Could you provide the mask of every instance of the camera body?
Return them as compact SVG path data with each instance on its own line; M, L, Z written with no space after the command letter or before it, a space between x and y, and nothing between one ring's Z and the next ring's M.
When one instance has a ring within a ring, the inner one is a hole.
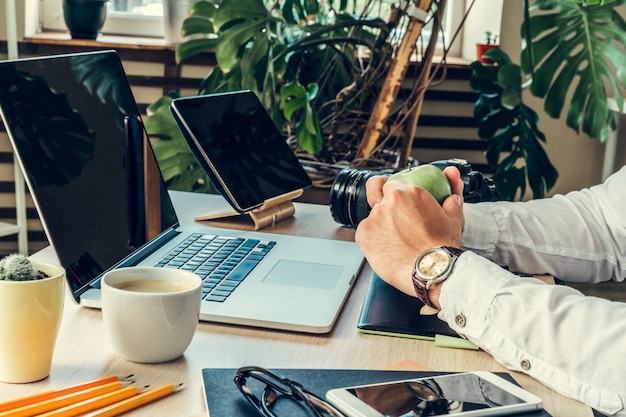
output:
M371 209L367 202L365 184L370 177L380 175L392 175L388 172L382 171L373 171L344 168L337 176L330 190L330 208L333 219L338 223L348 226L356 227L360 221L367 217ZM442 170L450 166L456 167L459 171L464 184L463 196L465 202L471 203L500 200L492 179L486 178L479 172L473 170L471 166L466 160L458 158L450 158L452 159L434 161L430 163Z

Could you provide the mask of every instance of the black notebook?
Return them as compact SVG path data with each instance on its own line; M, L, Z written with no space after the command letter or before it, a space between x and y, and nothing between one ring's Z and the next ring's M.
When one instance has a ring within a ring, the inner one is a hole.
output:
M388 284L373 272L370 280L357 326L360 331L366 333L380 334L434 340L436 335L453 336L459 336L446 323L438 318L436 314L430 315L418 314L424 305L419 299L407 295Z
M440 372L408 371L372 370L307 369L272 369L273 372L279 375L299 382L308 390L324 399L326 392L330 389L356 385L423 377L444 374ZM260 417L239 391L233 380L236 372L234 368L206 368L202 370L205 398L210 417L236 416L241 417ZM528 417L550 417L551 415L544 410L522 414ZM501 376L515 383L514 379L507 373L497 373ZM300 415L285 411L277 415Z

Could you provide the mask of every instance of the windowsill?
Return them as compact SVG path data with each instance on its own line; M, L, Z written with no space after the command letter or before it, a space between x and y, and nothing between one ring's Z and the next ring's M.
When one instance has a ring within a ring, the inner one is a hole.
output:
M43 32L24 38L24 42L40 45L45 45L75 47L103 49L107 48L119 50L127 50L160 51L169 52L173 55L176 45L169 43L162 38L158 38L112 35L101 35L95 40L84 40L72 39L68 32ZM447 57L447 64L448 68L468 69L471 61L460 57ZM206 53L210 60L214 59L214 53ZM435 57L433 61L436 64L440 62L440 57Z
M100 35L96 40L90 40L72 39L68 32L43 32L24 38L24 42L29 42L43 44L85 45L92 46L99 46L115 48L117 47L128 48L147 48L165 50L174 50L177 45L169 43L162 38L139 37L131 36L105 35Z

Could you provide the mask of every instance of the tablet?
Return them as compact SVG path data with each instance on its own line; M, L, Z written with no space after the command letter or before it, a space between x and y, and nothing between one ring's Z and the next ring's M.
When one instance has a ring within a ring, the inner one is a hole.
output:
M294 191L311 187L311 180L281 133L255 94L249 90L180 98L173 100L170 109L191 150L205 170L216 188L237 212L244 213L261 206L265 201Z
M422 416L436 416L452 414L459 417L484 416L501 416L540 410L542 406L542 400L531 393L493 373L487 372L469 372L406 380L378 384L364 385L329 390L326 395L326 399L349 417Z

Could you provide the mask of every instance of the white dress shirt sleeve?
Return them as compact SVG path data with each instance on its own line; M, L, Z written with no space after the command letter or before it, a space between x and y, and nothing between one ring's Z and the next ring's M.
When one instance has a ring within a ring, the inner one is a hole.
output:
M439 317L447 322L453 329L481 347L506 367L526 373L565 395L585 403L604 414L626 416L626 304L586 296L567 286L545 284L537 279L520 277L500 267L504 265L514 271L537 274L549 273L565 281L596 282L610 280L623 281L626 277L626 167L601 185L562 196L522 203L483 203L464 206L466 223L462 245L471 251L460 256L451 275L441 288Z

